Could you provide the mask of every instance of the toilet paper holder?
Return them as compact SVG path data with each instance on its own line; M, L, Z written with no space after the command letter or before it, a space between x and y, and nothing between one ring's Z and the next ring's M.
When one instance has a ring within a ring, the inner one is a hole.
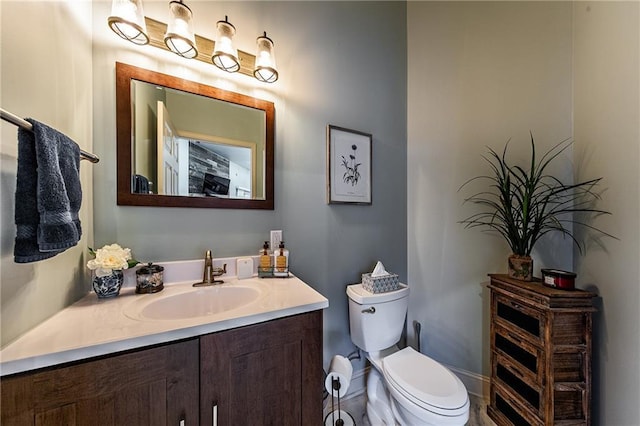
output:
M341 409L341 398L345 396L352 378L353 368L351 361L351 354L348 358L340 355L335 355L332 359L330 364L329 371L325 379L325 387L327 391L331 396L332 400L332 411L325 419L325 426L330 422L330 426L343 426L354 425L353 418L346 412ZM337 410L334 406L334 402L337 397ZM345 423L345 419L350 420L350 423ZM357 357L359 359L359 351L356 351Z
M350 360L346 357L339 355L335 355L331 361L328 373L325 382L325 387L328 393L333 396L344 397L347 391L352 378L353 368Z

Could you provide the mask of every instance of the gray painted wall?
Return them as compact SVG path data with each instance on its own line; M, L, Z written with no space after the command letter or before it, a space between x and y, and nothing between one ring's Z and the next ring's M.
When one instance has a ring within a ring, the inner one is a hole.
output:
M135 143L133 173L144 176L157 185L158 181L157 176L157 109L158 101L163 101L166 105L166 93L156 89L154 85L139 83L137 81L132 90L134 102L133 129Z
M354 350L349 338L345 285L359 281L361 273L370 271L378 258L406 281L406 4L398 2L228 2L197 2L190 5L194 13L197 33L212 39L215 22L227 15L238 31L236 41L238 49L254 50L255 37L265 30L275 43L280 79L275 85L260 84L242 75L228 75L207 64L194 63L150 47L136 47L115 37L104 23L110 11L110 2L95 2L94 7L94 101L95 151L104 159L94 175L96 245L114 241L131 248L136 257L155 261L200 258L208 248L218 257L256 253L272 229L282 229L285 242L291 253L291 267L294 272L329 299L330 306L325 312L325 361L337 353L346 354ZM275 211L125 207L117 207L115 199L115 117L114 64L117 60L273 101L276 109L276 136ZM328 123L373 134L373 202L371 206L327 205L325 195L326 127ZM165 22L168 15L166 2L144 2L146 15Z
M510 137L509 156L516 163L530 157L529 130L533 132L539 154L571 135L571 4L561 2L409 2L408 7L408 71L409 75L408 116L408 203L409 279L412 289L409 318L421 322L423 351L436 359L467 371L489 375L488 273L506 273L509 248L502 238L475 229L467 230L458 222L477 211L473 205L463 204L464 198L484 189L481 181L459 191L460 186L470 178L491 172L482 158L489 146L500 152ZM545 265L570 270L572 266L571 242L557 237L541 242L532 253L536 277ZM556 161L553 172L571 180L571 151Z
M573 151L560 160L569 179L605 178L602 207L614 215L600 218L594 223L620 237L620 241L589 239L586 255L562 241L547 240L534 253L536 274L545 265L576 270L579 286L599 293L599 312L594 316L593 423L601 425L633 426L638 424L640 329L640 272L638 265L640 230L640 177L637 166L640 154L640 45L640 7L637 2L408 2L408 171L408 276L413 288L409 314L423 322L423 351L457 367L488 376L488 302L485 287L487 272L505 272L508 249L500 239L462 228L457 222L472 212L456 189L468 178L487 171L480 158L486 145L499 149L512 136L511 152L524 159L529 129L533 131L541 146L546 146L570 136L575 140Z
M39 2L0 1L0 107L21 117L31 117L58 129L71 137L86 151L92 152L92 110L93 94L91 88L92 63L91 54L91 3L70 1ZM86 266L87 246L92 244L93 228L91 177L94 166L87 162L81 162L80 177L84 192L80 217L84 234L78 245L55 257L36 263L14 264L13 253L15 233L14 214L15 206L14 199L17 165L17 127L2 120L1 148L0 203L1 220L0 299L1 346L5 345L80 297L90 290L90 278Z
M619 241L603 240L604 248L597 240L589 240L588 252L583 256L576 252L574 265L578 275L578 286L597 292L600 296L598 311L594 316L594 424L634 426L638 424L640 417L640 364L637 357L640 352L640 229L640 173L638 167L640 152L640 5L636 2L578 2L573 6L574 29L574 95L575 173L579 176L605 176L602 207L612 212L613 216L601 218L602 225L619 237Z

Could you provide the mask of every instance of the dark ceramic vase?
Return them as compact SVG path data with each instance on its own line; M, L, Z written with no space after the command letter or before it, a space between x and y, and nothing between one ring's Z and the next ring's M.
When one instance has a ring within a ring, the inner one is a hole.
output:
M122 270L112 270L111 275L101 276L94 276L92 283L93 289L98 298L109 298L118 296L124 281L124 275Z

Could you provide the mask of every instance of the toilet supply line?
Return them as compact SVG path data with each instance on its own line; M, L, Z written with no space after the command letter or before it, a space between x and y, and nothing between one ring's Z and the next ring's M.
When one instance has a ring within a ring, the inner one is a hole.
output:
M421 342L420 338L421 330L421 323L415 320L414 319L413 323L415 335L415 339L417 348L416 348L418 352L421 352Z

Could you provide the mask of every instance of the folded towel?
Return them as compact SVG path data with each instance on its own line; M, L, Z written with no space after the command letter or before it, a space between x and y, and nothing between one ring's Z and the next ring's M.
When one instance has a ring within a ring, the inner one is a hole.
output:
M35 120L27 119L33 126L33 132L19 128L18 133L18 161L15 206L15 221L17 228L14 252L14 260L19 263L33 262L49 258L77 244L82 234L80 221L78 215L82 199L82 194L79 176L80 148L73 140L61 133Z

